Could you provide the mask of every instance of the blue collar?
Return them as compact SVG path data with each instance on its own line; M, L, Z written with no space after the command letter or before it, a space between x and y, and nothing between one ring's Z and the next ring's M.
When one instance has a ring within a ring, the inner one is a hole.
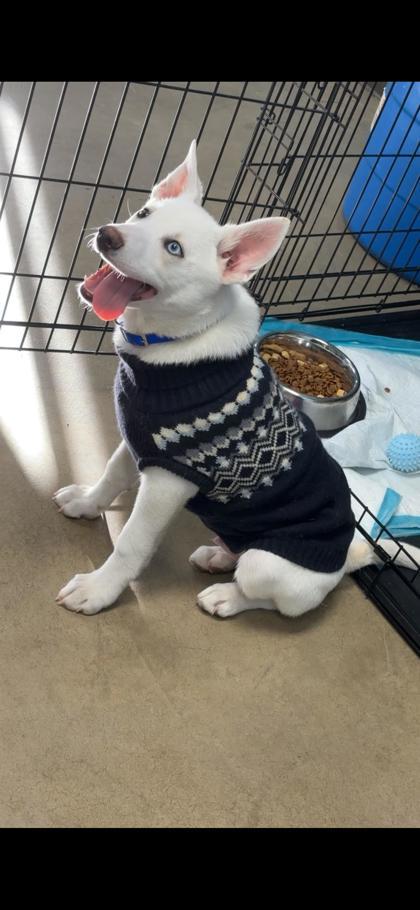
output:
M151 333L143 335L136 335L126 331L117 319L116 322L123 336L125 341L131 344L139 346L147 346L153 344L169 342L177 339L165 336L161 336Z

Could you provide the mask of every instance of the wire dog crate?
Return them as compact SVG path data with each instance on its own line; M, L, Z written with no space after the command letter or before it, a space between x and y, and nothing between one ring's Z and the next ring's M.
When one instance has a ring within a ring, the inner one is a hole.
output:
M420 288L399 268L398 275L364 250L346 227L342 213L342 203L377 110L383 84L355 82L245 82L0 83L0 177L3 189L0 210L0 349L112 355L111 325L99 325L93 313L80 309L74 286L96 267L86 246L88 234L101 224L121 220L143 205L153 184L182 160L193 136L198 140L200 173L205 188L204 205L222 223L281 214L291 217L293 227L276 257L249 284L263 315L363 328L369 331L420 337ZM359 530L373 542L383 564L358 572L357 582L420 654L420 566L413 564L413 571L399 569L380 547L383 525L375 543L361 526L364 514L376 518L359 499ZM407 168L418 154L418 150L407 159Z

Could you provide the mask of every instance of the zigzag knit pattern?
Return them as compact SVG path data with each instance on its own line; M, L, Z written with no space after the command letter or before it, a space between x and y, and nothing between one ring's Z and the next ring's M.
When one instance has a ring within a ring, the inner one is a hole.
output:
M303 448L302 435L305 427L284 399L277 383L255 353L250 376L232 401L226 402L219 411L211 411L204 417L197 418L190 423L178 423L173 426L163 426L152 436L157 448L171 458L199 472L212 481L212 488L207 494L208 498L225 503L236 496L248 499L262 486L271 486L278 471L291 471L294 454ZM193 439L196 445L189 445Z

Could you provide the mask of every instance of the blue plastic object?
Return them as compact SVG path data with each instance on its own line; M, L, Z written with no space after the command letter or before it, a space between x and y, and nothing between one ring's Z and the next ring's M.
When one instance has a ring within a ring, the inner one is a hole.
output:
M399 434L391 440L386 450L386 455L392 468L401 472L410 473L420 471L420 436L413 434Z
M397 492L390 488L387 488L382 502L378 511L377 518L383 525L388 526L391 519L399 505L402 497ZM375 539L380 533L381 529L376 520L373 524L371 531L371 536ZM382 531L382 536L389 537Z
M371 536L374 540L382 538L389 538L391 534L397 539L412 536L418 536L420 533L420 516L404 515L394 515L401 501L402 496L392 489L387 487L383 500L379 509L377 517L381 524L386 526L389 532L383 531L376 521L372 524Z
M420 284L420 175L419 152L420 128L420 82L392 82L387 84L385 91L386 101L373 128L348 188L343 206L343 213L349 228L363 247L384 264L407 279Z

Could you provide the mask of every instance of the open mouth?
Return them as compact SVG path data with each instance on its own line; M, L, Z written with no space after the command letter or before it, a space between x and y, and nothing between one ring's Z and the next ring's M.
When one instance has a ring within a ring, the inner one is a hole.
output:
M105 321L116 319L132 301L149 300L157 294L157 290L147 283L123 276L115 271L110 265L106 264L89 276L85 277L84 281L79 288L79 292L83 299L92 305L94 311L98 317Z

